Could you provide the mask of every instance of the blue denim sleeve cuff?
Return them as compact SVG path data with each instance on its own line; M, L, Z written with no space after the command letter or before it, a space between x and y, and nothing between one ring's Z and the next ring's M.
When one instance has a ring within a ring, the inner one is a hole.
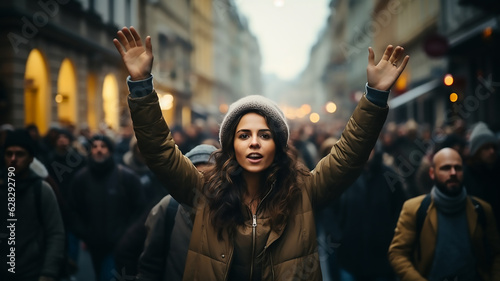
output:
M143 97L153 92L153 75L152 75L148 78L143 80L133 81L131 79L129 75L127 78L127 82L130 94L131 97L136 98Z
M383 91L375 89L369 86L368 87L368 83L366 83L366 97L369 101L378 106L382 107L386 107L387 105L388 98L390 91Z

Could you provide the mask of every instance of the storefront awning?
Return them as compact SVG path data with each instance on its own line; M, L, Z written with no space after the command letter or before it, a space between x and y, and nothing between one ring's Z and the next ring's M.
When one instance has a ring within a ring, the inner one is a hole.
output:
M481 23L464 30L455 36L450 36L449 41L449 43L450 47L454 47L466 41L474 36L483 32L483 30L489 27L495 30L498 28L498 22L496 18L491 18Z
M435 89L439 86L441 81L439 79L435 79L435 80L430 81L421 85L402 94L388 101L388 104L391 109L393 109L405 104L431 91Z

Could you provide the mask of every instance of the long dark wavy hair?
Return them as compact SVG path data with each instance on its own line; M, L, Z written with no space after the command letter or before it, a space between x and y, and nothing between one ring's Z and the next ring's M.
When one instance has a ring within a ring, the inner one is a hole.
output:
M213 153L215 165L206 175L207 180L204 191L210 210L210 216L213 225L218 232L218 238L222 239L223 230L227 230L230 237L235 233L236 227L244 224L244 216L242 212L242 197L247 187L242 175L243 169L237 162L233 143L237 126L242 116L250 112L254 112L264 117L271 131L276 147L275 158L272 164L264 172L263 180L261 184L260 198L267 194L265 199L261 203L259 210L269 213L271 229L277 230L284 225L300 194L299 183L299 175L309 175L308 170L296 158L284 141L280 141L273 120L267 117L260 110L251 110L242 113L229 127L225 139L221 139L221 149Z

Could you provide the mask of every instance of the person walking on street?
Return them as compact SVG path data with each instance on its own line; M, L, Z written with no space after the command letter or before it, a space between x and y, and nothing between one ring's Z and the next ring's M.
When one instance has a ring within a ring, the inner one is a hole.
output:
M495 135L484 122L480 122L474 126L471 133L469 143L469 157L464 168L464 184L467 188L467 192L472 195L484 200L491 205L496 219L496 223L500 232L500 180L497 178L500 173L499 141Z
M193 225L192 216L194 211L186 206L182 206L169 195L167 195L157 204L153 207L148 216L145 225L147 232L147 236L143 252L139 260L138 272L136 281L159 281L163 280L176 281L181 281L183 274ZM213 145L201 144L189 151L186 156L200 172L206 172L214 165L212 154L216 149Z
M29 167L34 158L35 148L27 131L19 129L8 133L3 150L3 154L6 170L2 171L2 176L0 180L0 197L3 202L11 202L0 214L2 232L8 230L12 231L8 235L9 239L0 238L0 249L2 254L0 258L0 280L47 281L57 281L60 276L64 259L65 235L63 223L57 200L52 188L35 173ZM7 217L7 207L12 216Z
M407 200L403 206L389 251L389 261L401 280L500 280L500 240L491 206L484 201L477 198L468 196L463 183L463 165L462 160L458 152L450 148L443 148L434 155L429 173L431 178L435 183L429 195L423 195Z
M143 196L139 179L132 171L116 163L113 156L113 143L109 137L102 135L96 135L90 140L91 150L87 165L80 170L74 177L70 192L70 227L75 235L85 243L90 253L97 281L108 281L112 279L115 266L113 255L116 243L120 240L123 234L130 224L138 218L143 210L144 205Z

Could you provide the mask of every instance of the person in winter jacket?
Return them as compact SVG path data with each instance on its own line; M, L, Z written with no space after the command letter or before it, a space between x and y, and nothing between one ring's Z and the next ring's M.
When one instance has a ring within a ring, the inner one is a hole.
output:
M126 230L140 215L144 207L144 202L141 185L138 176L127 168L116 163L113 156L113 143L109 137L102 135L94 135L90 141L91 145L91 150L87 165L76 173L69 193L70 209L70 228L75 235L85 243L90 253L97 281L108 281L114 278L113 270L120 273L121 269L116 270L113 254L116 245Z
M56 197L50 185L28 167L34 158L35 150L27 131L23 130L10 131L6 138L3 154L6 170L2 172L0 187L0 197L4 203L5 210L0 211L0 254L0 280L47 281L57 281L63 265L65 236L63 223ZM3 235L4 231L8 231L7 235Z
M491 205L495 216L497 227L500 232L500 181L497 176L500 174L500 145L499 141L495 135L484 122L480 122L474 126L469 139L469 156L464 167L464 184L469 194L484 200Z
M147 232L147 236L142 254L139 260L138 272L136 281L159 281L163 280L176 281L181 281L183 275L193 224L192 220L193 210L188 207L179 204L168 194L152 209L147 218L145 225ZM201 144L189 151L186 155L199 171L204 172L208 171L214 163L211 154L217 149L213 145Z
M349 280L356 281L363 280L367 281L371 280L384 281L395 280L395 274L388 260L387 253L402 206L407 198L402 181L396 178L396 172L382 163L382 153L374 149L360 176L341 196L337 201L323 211L329 216L323 221L325 226L333 230L325 236L333 239L333 244L338 246L334 249L330 249L336 252L340 280ZM324 243L328 246L332 243Z
M433 281L456 280L500 280L500 240L491 206L483 200L469 196L463 183L464 176L462 159L458 152L451 148L443 148L434 155L429 173L434 185L428 195L423 195L407 200L403 206L388 253L390 263L401 280L429 280Z
M406 66L409 56L403 57L403 47L388 46L380 62L376 65L373 50L369 48L369 56L367 92L358 105L348 123L338 143L332 148L331 153L321 160L312 172L296 161L288 146L289 130L284 114L274 102L262 96L254 95L242 98L231 105L220 126L219 139L222 148L214 153L215 165L210 171L201 174L178 149L162 116L157 94L153 89L151 72L153 60L151 38L147 37L144 45L135 28L124 27L118 33L114 43L130 74L128 81L130 92L129 105L139 147L150 168L171 188L170 193L179 203L194 207L196 211L183 280L322 280L315 231L314 212L340 195L358 176L372 149L383 125L388 111L387 102L388 92Z

